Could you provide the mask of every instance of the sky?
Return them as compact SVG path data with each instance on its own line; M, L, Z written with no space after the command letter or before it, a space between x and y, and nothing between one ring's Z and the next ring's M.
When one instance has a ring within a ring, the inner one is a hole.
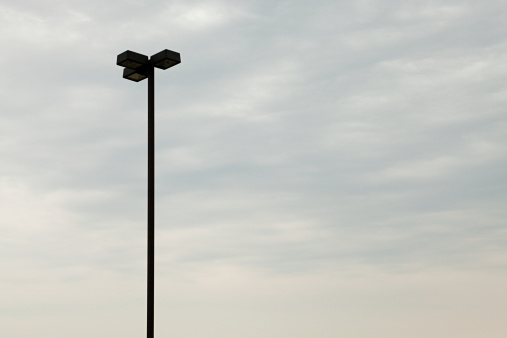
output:
M146 321L146 193L147 83L126 81L115 57L127 49L150 56L166 48L181 53L182 64L156 74L156 250L155 333L156 337L207 338L370 338L448 338L505 337L507 309L507 30L505 1L296 0L292 1L219 0L199 1L4 0L0 2L0 65L0 332L6 338L144 337Z

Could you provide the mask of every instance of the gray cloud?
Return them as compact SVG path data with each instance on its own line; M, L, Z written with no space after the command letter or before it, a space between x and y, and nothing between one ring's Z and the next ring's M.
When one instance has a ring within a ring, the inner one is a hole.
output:
M360 324L369 317L377 336L404 335L414 337L452 335L475 338L481 327L492 327L490 337L501 337L503 323L474 310L473 303L488 313L504 313L505 251L506 86L505 6L501 1L389 2L372 1L318 2L218 1L115 1L109 2L15 1L0 5L0 41L4 47L0 60L4 72L0 84L0 210L0 264L7 273L0 279L3 301L1 325L9 336L28 337L34 334L18 324L22 321L53 337L132 336L142 333L144 311L146 84L124 81L114 57L126 48L150 55L166 47L181 52L182 65L157 74L157 313L171 321L157 321L158 333L191 337L280 337L337 336L372 337ZM445 308L459 319L444 324L433 314ZM419 332L399 324L401 316ZM483 289L485 303L472 295ZM63 317L67 324L56 330ZM196 319L204 326L192 328Z

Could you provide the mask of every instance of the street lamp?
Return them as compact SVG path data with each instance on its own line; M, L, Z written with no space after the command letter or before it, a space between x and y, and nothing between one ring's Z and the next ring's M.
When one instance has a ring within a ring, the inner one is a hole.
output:
M122 53L117 56L117 65L124 67L123 78L137 82L141 81L148 78L148 183L148 215L147 228L148 232L147 287L147 338L154 338L154 229L155 179L155 143L154 134L155 128L154 105L154 67L162 69L166 69L181 63L180 54L166 49L150 57L128 50Z

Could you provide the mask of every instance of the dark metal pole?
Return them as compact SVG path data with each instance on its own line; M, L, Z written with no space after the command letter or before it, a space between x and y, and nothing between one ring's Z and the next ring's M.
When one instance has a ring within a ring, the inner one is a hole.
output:
M147 276L147 338L154 338L154 255L155 239L154 235L155 211L155 127L154 104L154 67L149 64L148 83L148 211L147 237L148 243Z

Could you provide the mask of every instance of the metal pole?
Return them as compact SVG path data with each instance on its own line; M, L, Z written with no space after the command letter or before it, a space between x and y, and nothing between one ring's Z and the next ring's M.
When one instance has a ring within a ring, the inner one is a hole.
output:
M154 236L155 194L155 127L154 104L154 67L149 64L148 85L148 190L148 210L147 239L148 243L147 276L147 338L154 338L154 254L155 240Z

